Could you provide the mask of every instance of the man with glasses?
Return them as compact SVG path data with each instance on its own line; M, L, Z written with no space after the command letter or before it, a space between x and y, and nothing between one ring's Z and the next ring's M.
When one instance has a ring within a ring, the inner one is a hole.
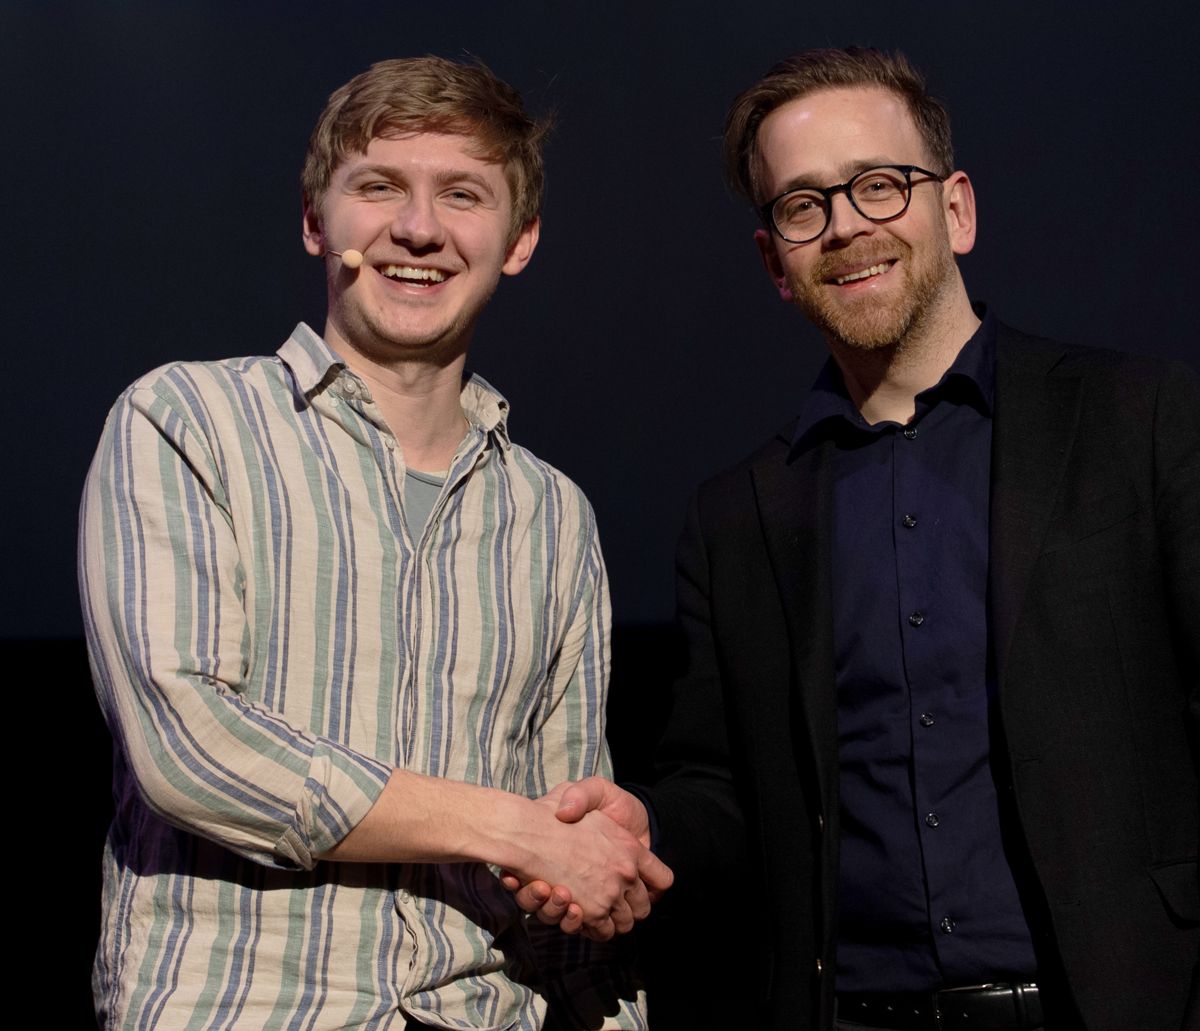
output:
M745 1027L1171 1030L1200 1028L1195 739L1200 669L1200 388L1192 370L1026 336L969 301L955 258L973 247L976 225L972 180L954 165L947 114L902 56L857 49L802 53L780 64L733 103L725 133L729 178L761 211L757 245L775 288L821 329L832 355L792 424L745 462L700 487L679 548L678 601L690 657L661 754L663 780L637 798L594 778L565 794L560 819L599 807L644 837L651 829L680 886L719 882L735 844L745 842L753 878L722 890L758 922Z

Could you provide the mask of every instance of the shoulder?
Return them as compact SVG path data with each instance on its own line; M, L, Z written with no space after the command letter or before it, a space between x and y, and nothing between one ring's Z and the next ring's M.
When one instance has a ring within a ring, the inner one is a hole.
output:
M519 444L510 444L503 454L502 465L519 512L522 508L533 517L585 535L596 533L594 511L582 488L563 472Z
M1061 341L1034 335L1000 324L997 333L997 364L1062 375L1103 380L1124 381L1131 390L1151 386L1173 376L1194 377L1197 372L1187 363L1119 350Z
M178 361L163 365L141 376L128 387L121 397L156 397L186 406L204 402L209 395L224 395L239 389L258 390L284 384L289 381L286 368L277 356L249 356L212 361Z
M1025 333L1000 323L997 335L997 380L1001 404L1007 395L1031 389L1046 378L1078 380L1089 404L1110 404L1112 416L1117 419L1132 417L1142 422L1164 404L1171 406L1200 398L1200 376L1194 368L1186 363L1111 349L1064 342Z

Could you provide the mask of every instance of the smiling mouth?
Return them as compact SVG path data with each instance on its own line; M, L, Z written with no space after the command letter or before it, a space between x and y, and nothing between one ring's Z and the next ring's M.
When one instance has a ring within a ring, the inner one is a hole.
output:
M887 272L895 264L894 259L845 275L832 277L832 282L839 286L852 282L871 278Z
M423 287L434 285L444 282L447 278L446 274L439 270L434 268L390 264L382 267L379 271L385 278Z

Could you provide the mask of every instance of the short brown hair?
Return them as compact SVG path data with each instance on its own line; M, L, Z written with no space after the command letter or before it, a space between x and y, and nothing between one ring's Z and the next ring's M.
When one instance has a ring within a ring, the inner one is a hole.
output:
M539 216L544 186L542 145L549 128L548 120L534 120L525 112L519 93L492 73L481 61L465 64L430 55L423 57L380 61L332 93L310 137L301 178L305 204L318 204L339 164L352 153L363 153L374 138L394 138L421 132L457 133L474 137L478 142L481 159L503 163L513 199L512 235Z
M898 95L905 103L933 161L933 170L945 176L955 170L949 116L944 106L928 92L925 80L900 51L890 53L870 48L850 47L843 49L814 49L798 53L773 66L760 80L736 98L727 115L724 136L725 170L730 187L756 204L763 200L757 196L759 173L757 139L759 127L768 114L784 104L814 92L835 88L880 87Z

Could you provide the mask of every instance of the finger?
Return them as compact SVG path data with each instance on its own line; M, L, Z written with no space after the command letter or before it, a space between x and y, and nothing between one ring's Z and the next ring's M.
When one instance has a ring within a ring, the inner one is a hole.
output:
M526 913L540 912L542 908L552 897L551 887L543 881L533 881L517 890L515 897L518 906Z
M607 916L591 922L584 925L581 932L583 936L592 940L601 942L611 940L615 935L616 931L612 919Z
M634 928L635 920L629 904L623 899L615 906L610 915L616 934L626 934Z
M559 925L560 930L567 934L579 934L583 926L583 910L578 904L572 903L567 907L567 911Z
M651 910L651 900L644 884L640 881L634 887L625 893L625 900L632 914L633 920L643 920L648 916Z
M521 886L521 881L516 875L506 870L502 870L499 878L504 887L511 892L516 892Z
M656 898L672 886L674 878L673 871L655 855L647 850L643 850L638 860L638 873L643 883L648 890L652 899Z
M571 901L571 892L563 886L556 886L550 893L549 897L537 911L537 919L546 925L558 925L566 913Z

